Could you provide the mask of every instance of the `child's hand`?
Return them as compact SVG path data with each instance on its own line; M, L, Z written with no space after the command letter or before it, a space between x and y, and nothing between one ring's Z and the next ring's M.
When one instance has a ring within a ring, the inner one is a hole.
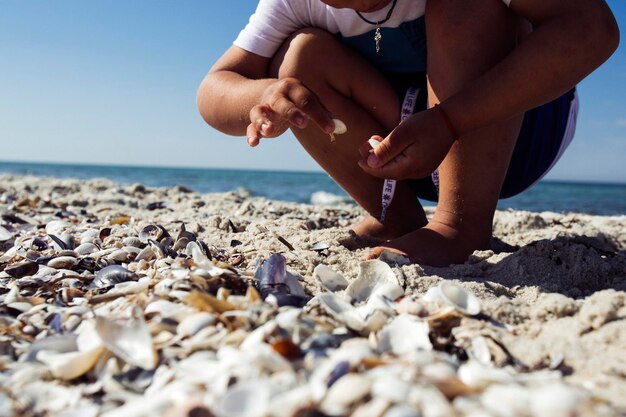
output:
M250 112L250 123L247 128L247 141L250 146L257 146L261 138L270 138L279 136L292 126L302 129L306 127L310 118L327 134L333 133L334 125L330 114L322 104L317 96L297 79L293 78L286 78L277 81L269 86L263 93L260 104L253 107Z
M359 148L362 158L359 162L359 166L368 173L377 177L395 179L418 179L427 177L436 169L446 156L455 140L448 129L434 109L415 114L400 124L384 139L377 137L380 143L374 150L367 141Z

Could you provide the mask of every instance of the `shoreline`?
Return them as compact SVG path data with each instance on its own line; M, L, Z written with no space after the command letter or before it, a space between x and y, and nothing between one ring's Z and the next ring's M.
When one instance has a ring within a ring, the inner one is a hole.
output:
M626 410L626 293L626 215L602 216L573 213L531 212L507 210L497 212L494 225L494 250L475 252L466 263L445 268L434 268L415 265L395 266L393 270L407 297L419 298L444 279L452 280L475 294L481 301L484 314L505 326L490 328L481 320L461 321L464 332L482 332L505 347L499 362L495 353L493 359L499 367L514 357L527 372L557 370L562 372L565 383L583 388L593 397L609 403L614 412ZM147 224L160 224L175 237L183 221L187 230L207 245L213 258L247 276L254 275L258 260L279 252L285 256L288 269L299 276L307 294L315 295L326 291L314 276L315 266L323 264L343 275L348 282L358 279L364 242L350 235L347 227L364 214L362 210L350 204L327 206L274 201L237 192L200 194L181 187L151 188L138 184L119 185L105 179L73 180L0 174L0 223L17 233L46 235L41 227L61 219L78 239L80 230L110 228L111 242L121 242L124 237L136 236ZM149 289L144 297L141 291L125 298L138 298L148 306L153 298ZM158 274L169 274L174 264L162 261L162 270L151 277L163 281ZM4 276L0 297L8 293L12 281ZM9 213L17 215L26 225L14 223ZM312 246L322 241L324 249L315 251ZM16 367L4 357L2 367ZM119 305L108 312L118 312Z

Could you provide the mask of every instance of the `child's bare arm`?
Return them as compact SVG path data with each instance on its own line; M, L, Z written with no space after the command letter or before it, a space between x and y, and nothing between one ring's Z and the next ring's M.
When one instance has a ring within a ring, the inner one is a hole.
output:
M289 78L280 80L268 77L268 70L270 59L251 53L237 47L231 47L216 63L202 82L198 91L197 102L200 113L206 122L215 128L225 133L240 136L247 135L250 146L255 146L262 137L275 137L281 134L291 125L301 128L306 127L309 117L325 131L332 132L333 126L330 116L313 92L297 80Z
M477 80L461 89L444 103L445 108L459 133L463 134L538 106L556 98L575 85L603 63L616 49L619 42L619 30L612 14L604 0L512 0L511 5L512 10L532 23L535 28L510 55Z
M543 104L563 94L600 65L615 51L619 42L619 31L611 11L603 0L512 0L511 5L513 11L531 22L535 29L514 50L497 64L471 82L457 86L446 86L451 95L438 97L459 136L469 133ZM453 139L437 111L431 110L414 116L412 121L399 126L368 158L360 163L363 169L372 175L389 178L417 178L438 165L452 144ZM434 87L438 80L430 79Z

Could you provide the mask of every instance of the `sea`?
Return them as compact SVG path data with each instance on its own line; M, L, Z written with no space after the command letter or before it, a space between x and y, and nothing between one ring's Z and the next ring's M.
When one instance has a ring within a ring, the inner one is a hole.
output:
M222 169L90 165L11 162L0 162L0 173L82 179L105 178L121 184L139 183L152 187L167 187L179 185L201 193L225 192L245 189L252 195L278 200L305 203L315 202L352 201L342 189L325 173L315 172L273 171ZM531 211L574 212L604 215L626 215L626 184L585 183L543 180L522 194L499 202L498 209L517 209ZM435 203L423 201L424 205L431 206Z

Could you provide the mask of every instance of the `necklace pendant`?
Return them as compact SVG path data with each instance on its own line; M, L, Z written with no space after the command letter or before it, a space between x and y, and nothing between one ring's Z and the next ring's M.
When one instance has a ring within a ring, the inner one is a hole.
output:
M377 53L379 53L380 49L380 42L382 38L381 30L380 27L376 27L374 39L375 41L375 48Z

